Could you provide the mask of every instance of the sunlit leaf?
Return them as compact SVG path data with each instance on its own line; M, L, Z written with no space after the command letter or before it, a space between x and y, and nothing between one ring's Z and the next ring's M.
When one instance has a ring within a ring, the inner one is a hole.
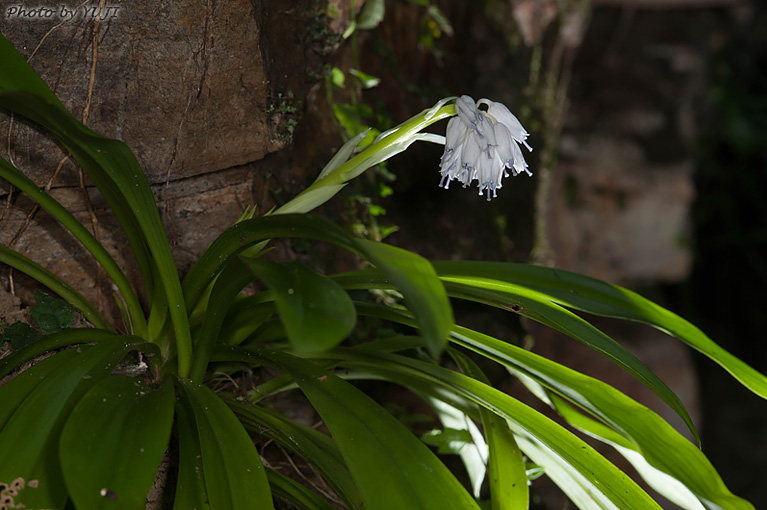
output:
M647 483L660 494L673 503L686 510L705 510L704 506L696 496L683 484L668 474L655 468L647 461L633 444L620 434L599 422L580 413L563 399L554 395L548 395L557 410L569 423L592 437L611 445L628 460Z
M480 406L480 414L485 435L487 439L488 451L487 467L490 492L491 510L527 510L529 506L529 499L528 480L525 462L520 449L506 421L502 418L484 407ZM465 374L485 384L490 384L489 380L476 364L466 356L451 349L451 355Z
M579 438L556 423L520 402L497 390L473 379L429 363L393 355L378 355L371 353L350 353L342 348L335 351L347 358L342 365L366 370L374 374L386 373L386 379L408 386L412 378L420 378L423 384L431 384L448 393L454 393L488 409L506 420L516 437L529 436L543 443L559 458L561 463L579 474L592 490L598 492L603 499L611 501L622 510L634 510L659 509L648 495L641 490L632 480Z
M454 341L529 377L544 387L585 410L630 441L633 446L651 465L681 481L703 501L710 502L712 508L747 510L753 508L750 504L730 492L703 452L694 445L654 412L631 399L612 386L568 368L521 348L465 328L457 328L451 333Z
M526 287L550 298L553 302L579 310L599 315L627 319L646 323L674 336L718 363L749 389L763 398L767 398L767 375L758 372L719 346L695 326L672 312L627 289L591 278L566 271L524 264L481 262L445 262L434 262L440 276L466 276L490 278Z
M523 286L482 277L466 276L441 276L445 281L446 289L451 296L475 301L514 312L551 327L583 343L617 363L638 379L666 402L685 422L695 437L698 438L694 424L683 404L670 388L629 351L589 323L568 310L549 300L547 296ZM345 288L364 288L377 287L390 288L389 282L373 269L339 275L335 277Z
M373 510L389 510L393 508L413 508L443 510L447 508L477 509L476 503L455 478L430 450L374 401L345 381L309 362L277 352L268 355L282 368L292 374L329 429L362 493L366 508Z
M349 71L351 75L358 79L363 89L368 89L376 87L380 82L380 78L373 76L369 74L356 69L350 69Z
M470 433L464 429L444 428L446 429L435 429L421 435L421 440L428 445L436 447L439 454L457 454L468 445L471 445L472 437Z
M331 68L331 82L337 87L343 89L345 81L345 76L342 70L335 66Z

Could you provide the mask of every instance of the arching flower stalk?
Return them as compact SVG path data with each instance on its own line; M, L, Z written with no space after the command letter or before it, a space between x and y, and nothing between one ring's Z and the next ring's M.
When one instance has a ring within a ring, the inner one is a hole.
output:
M496 196L496 190L502 187L501 179L508 176L507 168L515 176L522 172L531 175L519 145L523 144L529 151L533 149L525 142L528 134L517 118L503 104L485 99L475 102L468 94L460 97L447 97L394 128L379 135L372 144L359 151L358 144L367 136L367 131L360 133L348 141L322 170L315 182L287 203L270 214L304 213L312 210L327 201L346 186L347 182L358 176L368 169L407 149L414 141L426 141L445 145L445 150L440 163L442 178L439 186L447 188L451 179L458 179L466 187L476 179L479 183L480 196L486 189L488 200ZM428 126L448 117L454 117L448 122L446 136L421 132ZM488 110L480 110L479 105L486 105Z
M514 177L523 172L532 176L519 145L524 145L529 151L533 150L526 142L528 134L517 118L513 115L505 105L485 99L481 99L475 103L472 97L464 95L456 99L455 107L457 115L448 122L446 134L445 150L440 162L442 179L439 186L448 189L451 180L456 179L466 188L476 179L478 183L480 196L486 191L488 201L496 196L496 190L502 187L502 179L509 175L508 169ZM479 109L479 105L487 105L487 110L483 111Z

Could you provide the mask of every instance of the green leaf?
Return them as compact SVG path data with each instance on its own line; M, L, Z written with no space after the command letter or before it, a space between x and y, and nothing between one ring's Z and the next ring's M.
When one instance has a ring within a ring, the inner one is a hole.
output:
M471 300L512 311L553 328L588 346L612 360L628 371L660 397L685 421L694 436L699 439L694 424L683 404L670 388L629 351L589 323L573 313L550 301L548 297L526 287L482 277L462 276L443 276L448 293L453 297ZM363 288L373 286L386 286L386 280L372 270L364 270L337 276L337 280L346 288Z
M559 304L598 315L639 321L653 326L677 338L721 365L746 387L763 398L767 398L767 375L758 372L716 344L695 326L679 316L627 289L584 276L561 270L523 264L480 262L445 262L434 262L440 276L473 276L491 278L526 287L539 293Z
M173 420L173 385L167 381L157 389L151 389L139 380L124 376L112 376L95 385L75 406L62 431L59 447L62 470L71 498L78 510L123 509L145 509L147 497L168 444Z
M228 405L233 409L246 428L252 432L273 440L294 454L312 463L330 485L344 500L350 508L361 508L362 502L358 489L353 481L341 454L332 439L324 434L290 419L269 408L256 405L247 405L233 401L227 401Z
M62 365L70 362L71 358L75 356L77 350L67 349L42 360L20 373L0 388L0 401L2 405L0 409L0 432L19 406L24 402L32 391L45 379Z
M55 473L48 476L51 482L44 478L42 488L39 484L40 474L32 469L29 460L34 464L35 459L30 459L29 455L40 456L33 444L30 453L23 448L24 443L15 445L6 444L6 425L20 407L32 397L38 396L35 391L50 374L55 374L62 366L66 367L78 353L73 349L68 349L45 359L21 373L0 388L0 446L2 454L2 463L0 463L0 482L16 485L16 494L7 501L8 494L3 490L3 507L15 504L37 496L38 500L49 502L53 500L63 503L66 493L63 482ZM57 460L53 455L49 460L52 465ZM33 507L38 508L53 507L51 506ZM19 501L13 501L18 496ZM43 427L48 424L39 424ZM21 440L28 441L27 437Z
M275 312L274 302L260 303L261 295L254 295L235 300L228 310L219 334L220 342L227 345L239 345L251 334L266 322Z
M331 348L341 342L353 330L356 320L356 313L351 300L343 289L327 277L316 274L297 262L283 264L237 256L228 260L211 291L211 299L202 324L197 335L197 352L193 363L192 376L193 380L201 380L205 372L209 357L231 303L244 286L259 278L269 287L282 323L294 350L303 355L312 355Z
M470 415L453 406L448 404L437 398L426 397L426 400L436 413L444 428L444 437L442 441L437 436L438 445L443 451L438 450L439 453L454 453L459 455L468 475L471 491L475 498L480 498L481 490L487 471L488 447L484 437ZM472 407L472 415L476 414L476 409Z
M310 270L297 261L281 264L264 260L242 259L246 266L269 287L272 292L282 324L285 328L293 350L299 355L307 357L330 349L345 339L352 331L356 323L356 311L347 293L334 281Z
M356 29L356 20L352 19L351 23L350 24L342 34L342 38L345 40L347 39L353 34Z
M364 119L369 119L373 113L370 107L362 103L352 104L333 103L332 108L335 118L344 128L350 135L357 135L369 128Z
M356 20L358 30L370 30L376 27L383 20L385 12L385 0L366 0L362 8L359 16Z
M180 381L196 423L205 489L212 510L236 509L240 510L272 508L272 499L266 474L254 444L234 414L214 392L205 386Z
M23 504L28 508L61 508L68 496L59 464L58 443L61 429L72 408L86 391L104 377L108 376L129 350L142 346L117 342L106 342L94 346L84 345L69 349L53 357L64 356L65 361L48 373L43 381L36 385L16 408L0 432L0 451L5 459L13 459L12 463L0 463L0 480L13 480L20 477L28 481L37 480L35 491L27 490L16 498L16 505ZM12 394L17 391L19 386L28 386L26 372L22 373L0 390L0 399L7 390Z
M652 466L680 480L704 502L714 509L751 510L751 505L730 493L713 467L703 453L656 414L605 383L577 372L526 350L469 329L456 326L451 333L451 341L476 352L530 378L591 414L630 441ZM367 304L356 303L358 313L395 321L412 326L415 322L402 312ZM550 442L539 436L538 440L551 447ZM354 350L356 356L364 351ZM337 349L333 353L348 351ZM519 437L516 429L512 429L515 433Z
M337 348L331 354L336 358L347 360L342 364L366 370L374 374L381 372L389 380L400 383L400 378L394 374L401 373L404 377L403 381L407 386L410 379L416 378L441 390L442 394L455 394L489 410L506 420L516 437L529 437L541 442L556 455L561 463L574 470L590 485L590 489L622 510L636 510L661 509L654 501L626 475L584 442L558 424L522 403L498 390L471 378L433 364L402 356L342 348Z
M572 425L592 437L612 446L627 459L647 483L660 494L673 503L686 510L701 510L705 508L694 494L683 484L671 476L653 467L641 454L633 444L620 434L605 425L582 414L564 400L553 394L549 394L548 396L558 412Z
M52 197L11 164L4 159L0 158L0 176L21 190L50 214L75 236L103 267L119 290L125 300L130 318L129 322L138 336L143 336L143 328L145 328L145 319L138 299L126 276L112 257L89 230L82 225L74 216Z
M556 453L550 449L546 443L533 436L521 435L516 437L518 443L528 458L542 469L543 473L556 485L579 510L624 510L625 506L618 506L598 489L599 485L595 483L573 466L567 463L563 463ZM656 503L652 507L660 509Z
M347 185L345 184L331 185L329 184L309 190L305 190L300 194L300 198L297 197L284 205L278 211L274 213L275 215L307 213L322 204L326 202ZM367 131L362 132L367 134Z
M10 342L11 348L14 350L18 350L40 339L43 335L28 324L23 322L17 322L8 326L8 327L0 338L4 341Z
M73 156L101 192L120 223L137 260L148 294L152 294L155 277L161 285L166 297L174 332L180 376L186 376L191 368L191 337L177 270L150 186L134 155L124 143L98 135L69 114L42 80L4 37L0 34L0 53L5 71L0 78L0 108L4 108L39 124L51 133ZM56 293L72 302L57 290Z
M349 70L349 73L358 79L363 89L368 89L376 87L380 82L380 78L371 75L363 72L359 70L353 68Z
M315 510L333 510L334 508L330 503L304 486L293 480L268 468L267 475L273 494L278 498L285 501L298 509Z
M207 495L200 441L194 412L186 395L182 394L176 399L175 408L179 450L178 473L173 510L186 510L190 509L207 510L211 508Z
M432 430L422 435L421 440L428 445L436 447L439 454L459 454L463 448L472 443L472 438L469 432L463 429L456 429L446 428L442 430L438 429Z
M232 256L264 240L281 237L295 237L319 240L333 243L360 254L380 269L386 277L404 296L406 306L413 311L429 352L436 358L447 341L447 332L453 321L452 309L443 285L427 260L414 253L388 245L354 237L327 220L312 215L275 215L243 221L231 227L217 238L189 272L184 281L184 290L188 307L192 310L209 284L219 273L224 262Z
M358 146L367 136L369 131L366 130L349 139L336 153L321 171L316 180L320 180L336 169L345 162L348 161L353 152ZM307 212L315 207L310 207L303 212ZM281 208L281 214L288 212ZM334 69L334 77L335 75L335 68Z
M662 380L628 350L582 318L526 288L506 283L501 285L496 281L465 277L444 277L452 295L470 299L501 308L514 310L521 315L551 327L586 345L615 362L640 381L657 395L683 419L698 443L700 439L692 419L681 401Z
M88 328L71 328L48 336L42 337L37 341L27 345L10 355L0 359L0 377L3 377L15 369L39 355L58 350L66 346L84 343L98 343L118 337L126 343L141 343L143 339L130 335L118 335L111 331ZM155 354L159 354L155 347L144 343L143 350L150 349Z
M345 76L342 70L335 66L331 68L331 81L337 88L343 89L345 81Z
M74 310L70 304L63 300L53 298L45 293L35 289L34 293L36 305L32 307L30 311L33 318L39 325L44 334L52 334L60 331L71 325L75 318L75 314Z
M432 357L437 358L447 342L447 333L453 322L452 309L444 287L430 263L425 259L411 252L382 243L365 240L357 240L356 244L370 261L386 274L387 279L405 296L405 304L415 317L427 348Z
M655 413L631 399L616 389L596 379L584 375L518 347L464 328L453 330L454 341L529 377L541 385L585 410L630 441L651 465L681 481L703 501L712 502L713 508L746 510L752 508L748 503L730 493L714 468L702 452Z
M239 256L229 259L226 263L222 272L217 276L210 292L208 306L203 317L203 321L195 334L195 351L191 369L190 380L197 382L202 381L207 371L210 355L217 341L220 329L233 301L239 292L256 277L246 264L246 258Z
M487 466L491 506L492 510L527 510L529 506L529 494L525 461L514 437L505 420L484 407L480 406L480 414L489 450ZM488 385L491 383L477 365L466 356L452 349L450 354L464 373L468 376Z
M467 509L478 508L475 502L455 478L430 450L379 405L349 383L311 363L284 353L274 352L265 355L292 375L328 427L362 493L366 508L372 510L402 508L434 509L457 508Z

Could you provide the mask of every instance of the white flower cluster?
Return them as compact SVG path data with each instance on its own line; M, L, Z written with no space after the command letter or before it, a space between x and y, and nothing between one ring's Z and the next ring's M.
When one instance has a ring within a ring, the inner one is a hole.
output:
M457 116L448 121L445 144L445 150L440 163L442 177L440 187L448 188L451 180L457 179L466 187L476 179L478 183L480 196L487 189L487 201L496 196L496 190L502 187L502 177L508 177L507 168L514 177L522 172L532 175L525 160L519 144L523 144L531 152L532 148L525 142L528 134L517 118L513 115L505 105L485 99L481 99L475 103L473 98L465 94L455 101ZM480 110L479 105L487 105L487 111Z

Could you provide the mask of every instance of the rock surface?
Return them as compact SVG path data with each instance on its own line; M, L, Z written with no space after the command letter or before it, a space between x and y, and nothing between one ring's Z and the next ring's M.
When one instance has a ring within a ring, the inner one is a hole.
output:
M142 0L98 10L98 2L60 10L47 17L31 17L23 12L3 11L3 35L16 47L74 115L98 133L124 141L132 149L155 192L180 269L184 272L218 234L233 223L247 206L257 204L262 212L276 203L270 190L253 190L254 182L279 182L291 196L303 182L300 176L253 177L259 168L250 165L289 145L309 88L320 79L324 62L336 46L350 6L343 0L333 2L340 17L332 21L323 13L328 4L310 0L291 5L236 0L232 2L178 2L159 4ZM50 185L53 195L88 227L98 224L98 236L120 263L131 267L124 239L97 191L85 181L86 191L81 190L77 167L54 142L26 122L0 118L4 156L41 186ZM62 277L72 279L89 299L98 299L96 266L74 240L42 213L28 217L33 205L23 198L9 197L4 182L0 189L6 203L0 221L0 242L12 246ZM287 173L291 168L282 167L269 172Z

